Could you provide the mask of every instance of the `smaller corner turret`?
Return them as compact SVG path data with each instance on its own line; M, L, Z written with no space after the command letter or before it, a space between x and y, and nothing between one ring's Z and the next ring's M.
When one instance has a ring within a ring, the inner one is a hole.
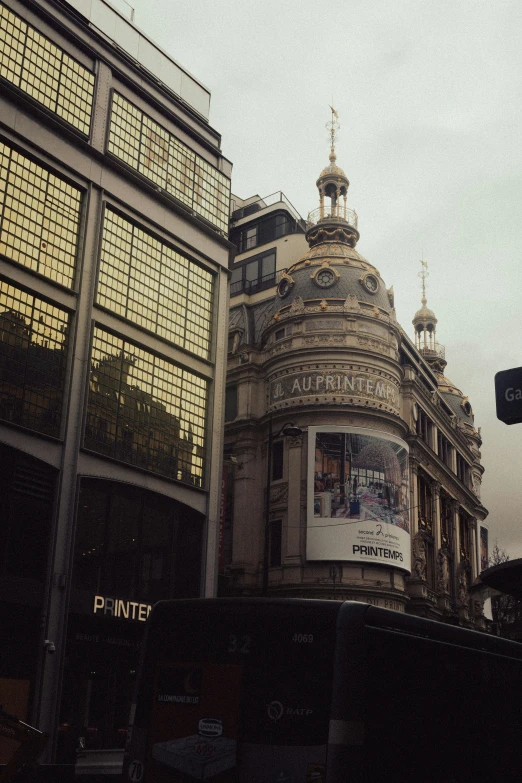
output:
M437 319L434 312L427 307L426 288L426 279L429 275L427 261L420 260L422 267L418 275L421 279L422 291L421 308L416 312L412 321L415 331L415 344L417 348L435 372L443 373L447 363L445 359L445 347L436 341L436 331Z

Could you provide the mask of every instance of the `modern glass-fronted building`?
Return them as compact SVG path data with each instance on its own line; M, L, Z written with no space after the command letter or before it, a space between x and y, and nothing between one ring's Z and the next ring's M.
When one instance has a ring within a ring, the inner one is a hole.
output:
M229 244L227 240L231 165L220 152L220 135L208 124L209 91L103 0L0 0L0 358L0 624L11 635L0 677L3 708L53 735L48 756L66 761L67 749L81 736L88 751L123 747L144 622L153 603L163 598L211 595L215 592L222 442Z

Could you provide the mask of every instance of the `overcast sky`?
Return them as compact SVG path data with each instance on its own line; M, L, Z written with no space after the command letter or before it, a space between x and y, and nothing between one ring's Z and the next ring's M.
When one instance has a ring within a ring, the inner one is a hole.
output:
M402 327L412 336L411 318L420 306L419 260L423 254L429 265L428 304L438 316L437 339L446 346L447 375L469 398L483 436L482 461L486 469L481 499L489 511L490 549L495 540L514 558L522 556L522 425L505 426L495 416L494 376L497 371L522 365L522 2L516 0L334 0L330 2L274 0L253 3L231 0L133 0L135 23L212 91L210 122L222 135L222 152L234 163L232 191L243 198L282 190L303 216L319 205L315 181L329 158L326 127L332 100L341 122L336 159L351 181L347 202L359 214L359 251L377 267L387 285L394 285L397 314Z

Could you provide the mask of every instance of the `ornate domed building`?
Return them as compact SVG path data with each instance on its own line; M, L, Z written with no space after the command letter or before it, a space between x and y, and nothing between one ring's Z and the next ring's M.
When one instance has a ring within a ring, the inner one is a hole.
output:
M483 623L481 606L471 600L469 590L479 571L477 525L488 514L480 501L480 434L475 430L470 403L444 376L446 362L435 333L437 318L427 307L424 276L422 306L414 317L415 341L410 341L395 319L393 288L388 288L376 267L358 252L357 214L346 205L349 180L336 162L333 121L330 163L318 177L319 207L310 214L306 223L296 218L291 232L295 256L289 263L285 233L236 256L236 281L260 274L257 259L274 253L274 270L270 285L253 290L231 288L225 441L226 498L220 559L221 593L351 599L478 627ZM266 200L248 201L233 216L231 237L242 251L240 236L264 236L260 227L274 209ZM274 211L291 213L283 194ZM245 216L245 206L259 205Z

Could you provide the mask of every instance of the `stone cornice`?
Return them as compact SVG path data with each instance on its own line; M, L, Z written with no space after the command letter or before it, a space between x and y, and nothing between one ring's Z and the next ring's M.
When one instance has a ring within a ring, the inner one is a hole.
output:
M473 453L469 445L465 434L459 429L451 425L451 419L443 419L440 407L434 404L430 394L419 385L414 382L408 381L404 381L402 390L404 394L404 386L412 390L412 400L422 406L424 411L428 414L439 431L442 432L454 447L462 452L470 464L476 463L477 458ZM419 388L425 393L423 400L416 400L415 393ZM428 404L424 407L426 401Z
M468 508L472 508L474 513L478 516L482 515L483 520L489 513L474 493L461 482L457 477L423 441L416 435L410 435L405 437L410 446L410 457L415 460L429 473L431 478L439 482L443 488L450 491L457 499L460 504Z

